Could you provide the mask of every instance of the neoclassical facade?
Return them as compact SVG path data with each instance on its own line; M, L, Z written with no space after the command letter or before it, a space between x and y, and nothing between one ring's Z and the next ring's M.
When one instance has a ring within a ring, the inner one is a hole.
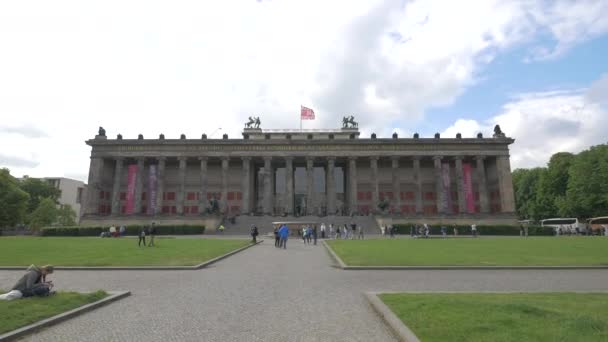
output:
M471 138L436 136L431 138L393 136L388 138L361 137L356 127L331 130L264 130L258 128L244 130L241 139L209 139L205 136L189 140L183 135L178 139L167 139L161 134L158 138L146 139L141 135L137 139L107 138L104 131L86 143L92 147L87 200L83 220L101 221L113 218L170 218L177 221L212 215L234 216L251 215L297 216L301 215L336 216L375 214L403 218L440 217L453 219L497 216L514 218L515 209L508 148L514 141L500 132L489 139L479 136Z

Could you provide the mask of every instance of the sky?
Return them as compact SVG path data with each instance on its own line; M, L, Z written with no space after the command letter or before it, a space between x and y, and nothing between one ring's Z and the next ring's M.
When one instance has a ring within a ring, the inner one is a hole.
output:
M443 1L323 0L141 1L10 1L0 2L0 167L8 167L14 176L88 178L90 147L85 144L102 125L110 139L121 133L124 138L157 138L161 132L168 138L209 136L239 138L248 116L259 116L265 129L299 128L300 104L314 109L317 119L303 122L303 128L339 128L343 115L355 115L363 138L375 132L380 138L396 132L403 137L413 134L474 137L479 131L490 137L495 124L516 141L511 147L512 169L544 166L552 154L561 151L578 152L608 140L608 0Z

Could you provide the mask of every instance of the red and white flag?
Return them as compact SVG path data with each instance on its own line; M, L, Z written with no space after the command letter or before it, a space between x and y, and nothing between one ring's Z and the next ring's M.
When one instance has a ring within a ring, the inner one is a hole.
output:
M309 108L302 106L301 107L301 120L314 120L315 118L315 114L313 110Z

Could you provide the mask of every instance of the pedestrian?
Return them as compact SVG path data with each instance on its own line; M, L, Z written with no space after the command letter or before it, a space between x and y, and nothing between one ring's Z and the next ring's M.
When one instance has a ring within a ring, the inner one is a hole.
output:
M311 225L308 225L307 228L307 243L311 245L312 237L313 230Z
M410 236L412 239L415 235L416 228L415 225L412 225L410 228Z
M386 232L386 227L385 225L381 225L380 230L381 228L381 233L382 237L385 237L386 235L385 236Z
M351 239L355 239L355 235L357 226L354 222L351 222Z
M275 239L275 247L280 247L280 240L279 231L279 227L275 226L273 231Z
M523 237L524 235L524 228L523 224L520 224L520 237Z
M335 239L340 239L341 235L340 227L339 224L336 228L336 232Z
M364 235L362 226L360 225L358 225L357 228L358 234L357 238L360 239L364 239Z
M430 226L427 224L424 225L425 231L425 238L429 238L430 236Z
M445 226L441 226L441 231L443 238L446 238L447 232L447 228Z
M453 233L455 237L458 236L458 229L456 225L454 225L453 228Z
M150 240L149 247L155 246L154 241L154 240L156 233L156 229L155 224L153 221L149 230Z
M345 224L343 226L343 231L342 235L343 239L348 239L349 231L348 226L349 225Z
M252 224L251 231L252 241L254 244L257 243L257 237L259 234L259 232L257 226L253 225Z
M325 239L326 226L325 223L322 223L320 227L321 233L321 238L324 239Z
M112 225L109 229L109 230L111 237L117 237L117 234L116 229L114 225Z
M219 228L218 229L220 234L223 234L224 232L225 226L224 228L223 224L220 224Z
M333 223L330 223L329 228L329 238L335 238L334 233L335 235L335 231Z
M282 249L286 249L286 246L289 234L289 230L287 225L285 224L283 224L279 230L279 234L280 240L279 248L282 247L284 248Z
M477 228L476 224L472 224L471 227L472 235L475 239L477 236Z
M146 244L146 232L147 228L145 226L141 226L143 227L140 227L139 234L138 233L139 238L138 242L138 246L141 246L142 241L145 248Z
M119 232L121 237L125 235L126 231L126 227L123 225L121 225L119 229Z
M394 238L395 232L393 227L392 224L390 225L388 225L387 228L389 232L390 236L390 238Z
M314 227L312 231L312 235L314 243L314 245L317 245L317 239L318 235L317 231L317 227L315 224Z

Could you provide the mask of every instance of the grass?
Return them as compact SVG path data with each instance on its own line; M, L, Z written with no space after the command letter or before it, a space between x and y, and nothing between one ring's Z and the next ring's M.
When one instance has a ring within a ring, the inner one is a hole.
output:
M403 322L423 341L491 341L495 342L518 341L608 341L608 294L554 293L526 294L384 294L379 296Z
M9 301L0 301L0 333L2 334L36 322L53 316L99 300L108 295L103 291L98 291L93 293L85 294L73 292L61 292L48 297L32 297ZM5 293L1 289L0 293Z
M126 238L98 238L76 237L1 237L0 242L0 266L27 266L31 264L42 265L48 264L66 266L189 266L198 264L250 244L248 240L231 240L189 238L175 239L155 239L156 247L137 247L138 239Z
M608 265L608 239L584 237L565 237L559 238L549 237L529 238L488 238L408 239L344 240L332 240L327 242L347 265L356 266L490 266L496 265L507 266L524 266L528 265L549 266L558 266Z

